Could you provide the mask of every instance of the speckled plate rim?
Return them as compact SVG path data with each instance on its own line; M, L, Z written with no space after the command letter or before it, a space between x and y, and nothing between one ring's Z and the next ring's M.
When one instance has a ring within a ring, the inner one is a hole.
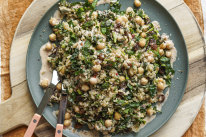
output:
M171 112L165 120L157 127L151 132L144 134L144 136L148 136L154 133L155 132L167 122L171 117L172 116L179 105L181 101L185 91L188 79L189 68L188 55L188 54L185 41L181 31L178 25L174 19L164 6L162 6L159 2L155 0L155 4L156 2L162 9L162 10L166 11L169 17L170 18L174 21L175 25L180 33L180 35L182 38L183 42L185 46L186 56L185 55L186 63L186 72L185 81L184 85L183 90L180 95L175 107L173 108ZM26 75L28 83L28 86L30 90L30 93L36 106L40 105L39 104L36 97L33 95L32 84L30 80L29 67L28 68L29 61L29 57L31 50L32 40L33 42L35 32L38 30L38 26L39 26L42 20L51 10L51 9L55 7L55 5L59 2L57 2L50 8L49 9L44 15L39 22L35 28L33 33L31 37L27 52L26 63ZM43 115L48 122L54 127L55 127L55 123L53 123L48 116L47 116L45 112ZM132 136L141 137L137 134L139 133L132 133ZM68 135L64 130L63 134L67 136ZM46 110L51 109L47 107ZM69 134L69 136L75 136L70 134ZM125 135L127 135L126 133ZM140 131L141 133L141 130Z

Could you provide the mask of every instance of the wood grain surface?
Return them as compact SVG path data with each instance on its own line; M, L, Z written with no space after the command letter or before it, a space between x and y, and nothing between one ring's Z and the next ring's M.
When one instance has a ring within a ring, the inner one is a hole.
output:
M1 47L1 76L2 80L1 82L2 100L6 100L7 99L11 96L11 92L9 74L9 59L10 47L14 33L16 29L16 27L20 19L24 12L33 0L0 0L0 34L4 35L0 35ZM205 110L203 105L194 122L190 128L185 134L184 137L203 137L204 135L204 128L205 124L204 123L205 119L204 121ZM203 31L204 28L201 5L200 0L185 0L185 1L193 12L197 19ZM47 135L44 135L49 131L53 132L54 130L43 118L36 130L37 135L51 136L51 134ZM3 135L3 137L22 137L26 129L26 127L19 127ZM188 88L193 88L192 86Z
M4 100L8 99L11 95L10 81L9 72L9 65L10 47L15 31L20 19L24 12L26 10L33 0L0 0L0 29L1 53L1 85L2 97L1 95L2 100Z

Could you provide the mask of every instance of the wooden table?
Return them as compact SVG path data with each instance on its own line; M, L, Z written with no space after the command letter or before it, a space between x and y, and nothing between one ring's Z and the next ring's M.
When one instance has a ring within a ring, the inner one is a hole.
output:
M5 100L9 98L11 94L10 84L9 79L9 58L10 44L11 44L14 33L19 20L26 9L32 1L33 0L0 0L0 30L0 34L4 34L0 36L1 40L1 49L2 47L1 54L1 70L2 68L1 73L2 80L1 87L1 91L4 91L2 95L2 100ZM195 121L188 131L185 133L184 137L193 137L195 136L200 137L204 136L204 114L205 116L204 106L203 106L200 111ZM201 26L202 30L204 29L202 13L200 2L200 0L185 0L185 1L191 9L196 17L198 21ZM22 137L26 129L26 127L19 127L9 132L2 136L4 137ZM43 131L47 131L51 130L53 133L53 128L43 119L42 118L40 125L37 129L37 133L39 133L39 135L43 135L46 136Z

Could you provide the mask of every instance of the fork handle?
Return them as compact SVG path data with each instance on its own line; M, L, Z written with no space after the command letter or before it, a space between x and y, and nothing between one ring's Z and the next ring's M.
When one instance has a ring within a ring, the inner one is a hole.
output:
M35 129L38 124L39 121L41 117L42 116L38 114L34 114L34 115L29 125L25 134L24 133L24 137L31 137L32 136Z
M63 124L57 124L56 127L55 137L62 137L63 131Z

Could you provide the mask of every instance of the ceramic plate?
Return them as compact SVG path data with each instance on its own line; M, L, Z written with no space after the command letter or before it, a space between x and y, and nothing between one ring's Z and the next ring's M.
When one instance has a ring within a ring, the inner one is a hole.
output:
M141 8L146 12L152 20L156 20L160 23L161 29L160 35L163 32L169 34L174 43L177 50L177 59L174 64L174 68L176 72L171 85L169 96L162 109L162 113L157 115L156 118L137 133L132 132L127 134L117 136L138 137L145 137L150 135L159 129L162 125L166 123L176 110L183 96L185 89L187 81L188 75L188 58L186 46L183 36L177 24L168 11L155 0L142 0L142 4ZM58 8L57 2L55 5L50 8L40 21L36 27L31 38L27 54L26 70L29 89L33 99L36 105L38 106L42 98L44 93L42 89L39 85L39 80L40 78L39 73L41 66L41 60L39 52L40 48L44 44L49 41L48 36L52 31L48 21L54 13ZM57 121L55 117L52 112L58 109L58 106L51 107L47 106L44 111L43 115L48 122L55 128ZM128 6L133 7L133 0L119 0L122 5L121 9L125 11ZM70 137L77 137L78 135L67 129L63 131L63 134ZM108 8L108 5L102 5L97 8L101 10ZM79 0L70 0L70 2L81 1Z

